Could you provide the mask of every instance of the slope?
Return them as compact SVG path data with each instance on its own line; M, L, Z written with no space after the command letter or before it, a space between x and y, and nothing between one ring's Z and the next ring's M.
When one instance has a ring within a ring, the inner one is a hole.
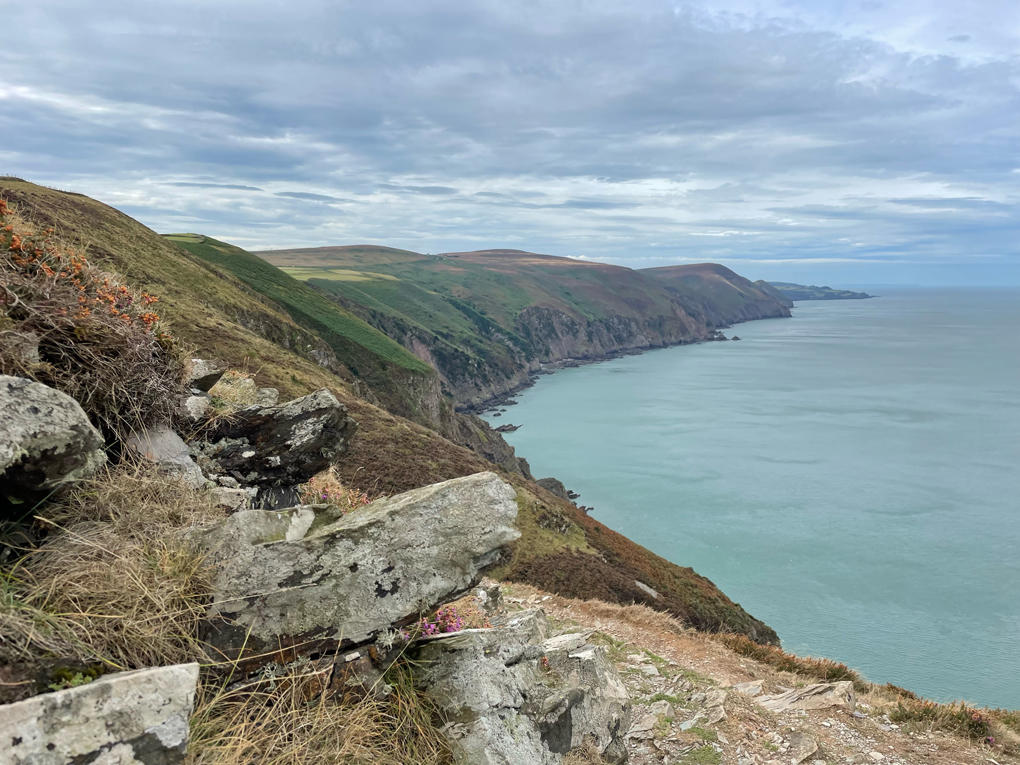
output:
M160 296L159 309L176 336L204 358L217 358L234 367L253 370L258 385L278 388L284 400L328 387L348 409L360 427L348 450L336 467L346 484L376 497L494 468L517 488L522 539L509 550L502 567L505 576L522 582L546 580L555 566L559 588L574 595L581 586L615 603L645 602L633 582L640 579L664 596L649 606L675 614L701 629L736 631L763 642L777 642L776 633L728 599L712 583L687 569L671 564L589 518L570 503L553 497L519 474L510 473L427 428L375 406L359 394L364 386L337 360L331 347L313 332L297 323L282 307L230 274L167 240L121 212L82 195L52 190L17 179L0 178L0 195L38 228L52 228L68 243L88 243L89 259L122 276L129 285Z
M641 271L686 305L691 306L693 312L710 327L723 327L733 323L766 318L790 317L789 307L772 293L721 265L709 263L660 267Z

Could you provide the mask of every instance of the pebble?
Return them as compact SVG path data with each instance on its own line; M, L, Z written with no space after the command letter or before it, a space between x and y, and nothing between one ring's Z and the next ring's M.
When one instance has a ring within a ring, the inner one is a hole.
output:
M872 751L868 753L868 757L875 762L879 762L885 758L885 755L877 751Z

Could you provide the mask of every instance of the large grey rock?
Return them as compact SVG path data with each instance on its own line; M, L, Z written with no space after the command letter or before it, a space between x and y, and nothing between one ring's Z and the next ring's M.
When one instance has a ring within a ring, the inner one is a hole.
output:
M778 712L793 709L813 710L841 706L851 711L855 708L855 695L852 681L841 681L839 682L814 684L777 695L760 697L754 701L769 710Z
M38 696L0 708L0 765L67 765L83 763L102 765L176 765L184 761L188 740L188 722L193 709L199 668L196 663L107 675L79 687Z
M0 375L0 483L3 487L0 498L0 519L20 517L19 504L28 512L32 503L77 481L92 476L106 461L102 436L90 422L79 404L72 398L43 384L23 378ZM15 507L4 511L5 500Z
M208 392L224 374L226 370L225 366L216 362L199 359L192 359L187 376L187 387L204 392Z
M346 449L358 425L348 416L347 409L326 388L279 406L265 407L251 407L231 415L205 437L206 443L197 446L202 464L215 473L234 472L242 476L245 484L265 486L291 485L305 481L329 466L336 457Z
M588 644L584 635L570 634L549 638L549 625L540 609L505 615L494 621L494 629L470 630L429 639L418 651L417 660L422 663L418 682L443 709L452 722L444 730L454 746L456 761L463 765L551 765L561 762L563 754L591 740L608 764L627 760L623 736L630 727L630 696L603 648Z
M191 457L187 446L177 433L165 425L159 425L131 434L126 440L126 445L131 452L144 459L154 463L161 469L182 479L193 488L199 489L205 485L204 475Z
M514 525L517 513L514 489L490 471L429 486L374 502L345 516L329 505L303 506L280 511L250 510L238 512L203 537L215 570L213 602L208 611L209 641L229 656L251 655L298 644L312 651L316 645L343 645L364 643L381 630L416 619L420 610L439 603L471 587L484 567L496 561L501 547L520 536Z

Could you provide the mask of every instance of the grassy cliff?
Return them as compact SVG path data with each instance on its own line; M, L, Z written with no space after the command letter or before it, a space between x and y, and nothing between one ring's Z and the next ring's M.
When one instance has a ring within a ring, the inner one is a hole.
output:
M776 642L775 633L726 597L705 578L662 559L584 515L570 503L555 498L519 474L510 473L430 429L372 403L371 389L337 357L325 328L359 326L330 303L316 303L300 284L260 269L240 251L207 238L188 242L200 255L162 237L117 210L81 195L51 190L16 179L0 178L0 194L21 216L41 228L54 227L57 236L69 242L86 243L89 260L118 275L133 288L160 296L160 313L178 339L199 355L252 371L258 385L278 388L284 400L328 387L347 408L360 427L348 451L335 466L346 484L376 497L494 468L516 487L521 508L519 523L523 536L509 551L498 572L517 581L542 583L553 591L623 603L639 600L704 629L738 632L763 642ZM414 363L391 344L376 340L389 354L367 362L403 369L394 359ZM654 600L633 585L636 579L656 589L663 597ZM371 353L367 340L360 353ZM317 304L323 313L311 314Z

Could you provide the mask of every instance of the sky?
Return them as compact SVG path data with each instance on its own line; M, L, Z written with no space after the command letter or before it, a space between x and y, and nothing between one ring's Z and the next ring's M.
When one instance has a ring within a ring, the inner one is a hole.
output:
M0 47L0 173L87 194L122 210L159 232L198 232L250 249L374 243L433 253L493 248L514 248L643 268L689 262L718 261L751 278L843 284L1020 285L1020 3L1012 0L709 0L698 2L567 0L289 0L285 2L246 0L0 0L5 42Z

